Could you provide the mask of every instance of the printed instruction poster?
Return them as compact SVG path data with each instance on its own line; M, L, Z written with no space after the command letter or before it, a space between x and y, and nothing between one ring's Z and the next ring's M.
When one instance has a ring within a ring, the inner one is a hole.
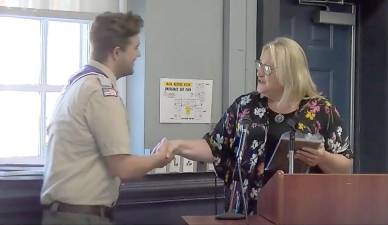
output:
M160 78L160 123L210 123L211 119L212 93L213 80L182 79Z

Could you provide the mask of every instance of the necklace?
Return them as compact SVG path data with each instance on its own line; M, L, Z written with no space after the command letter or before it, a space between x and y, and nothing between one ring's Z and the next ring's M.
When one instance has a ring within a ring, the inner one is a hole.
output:
M277 123L282 123L283 122L285 118L283 114L279 113L274 117L274 121Z

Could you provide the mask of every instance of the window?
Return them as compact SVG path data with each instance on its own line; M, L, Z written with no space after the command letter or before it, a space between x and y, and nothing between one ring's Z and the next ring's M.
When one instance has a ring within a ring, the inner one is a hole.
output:
M58 19L43 17L27 17L5 16L0 15L0 63L0 101L1 105L0 116L0 163L18 163L39 164L43 162L46 145L46 126L49 120L58 96L70 76L86 63L89 57L89 50L88 31L90 27L90 21L69 19Z

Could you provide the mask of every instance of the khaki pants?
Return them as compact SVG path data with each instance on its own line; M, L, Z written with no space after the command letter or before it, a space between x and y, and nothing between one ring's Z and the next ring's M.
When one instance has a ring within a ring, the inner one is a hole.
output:
M48 210L44 210L43 215L42 221L42 225L96 225L113 225L113 223L107 218L94 215L63 212L57 212Z

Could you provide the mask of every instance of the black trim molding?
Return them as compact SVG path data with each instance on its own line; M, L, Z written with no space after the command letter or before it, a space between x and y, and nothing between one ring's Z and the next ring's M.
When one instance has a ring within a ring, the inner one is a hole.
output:
M221 180L217 180L217 186L215 186L215 174L211 172L202 172L200 173L154 174L148 175L141 179L129 182L122 185L120 191L120 196L114 211L115 224L127 223L146 224L183 224L182 215L192 215L213 214L222 210L223 200L223 184ZM41 220L42 207L39 201L40 191L42 183L42 175L38 176L27 176L5 177L0 177L0 224L39 224ZM131 220L136 217L136 220Z

